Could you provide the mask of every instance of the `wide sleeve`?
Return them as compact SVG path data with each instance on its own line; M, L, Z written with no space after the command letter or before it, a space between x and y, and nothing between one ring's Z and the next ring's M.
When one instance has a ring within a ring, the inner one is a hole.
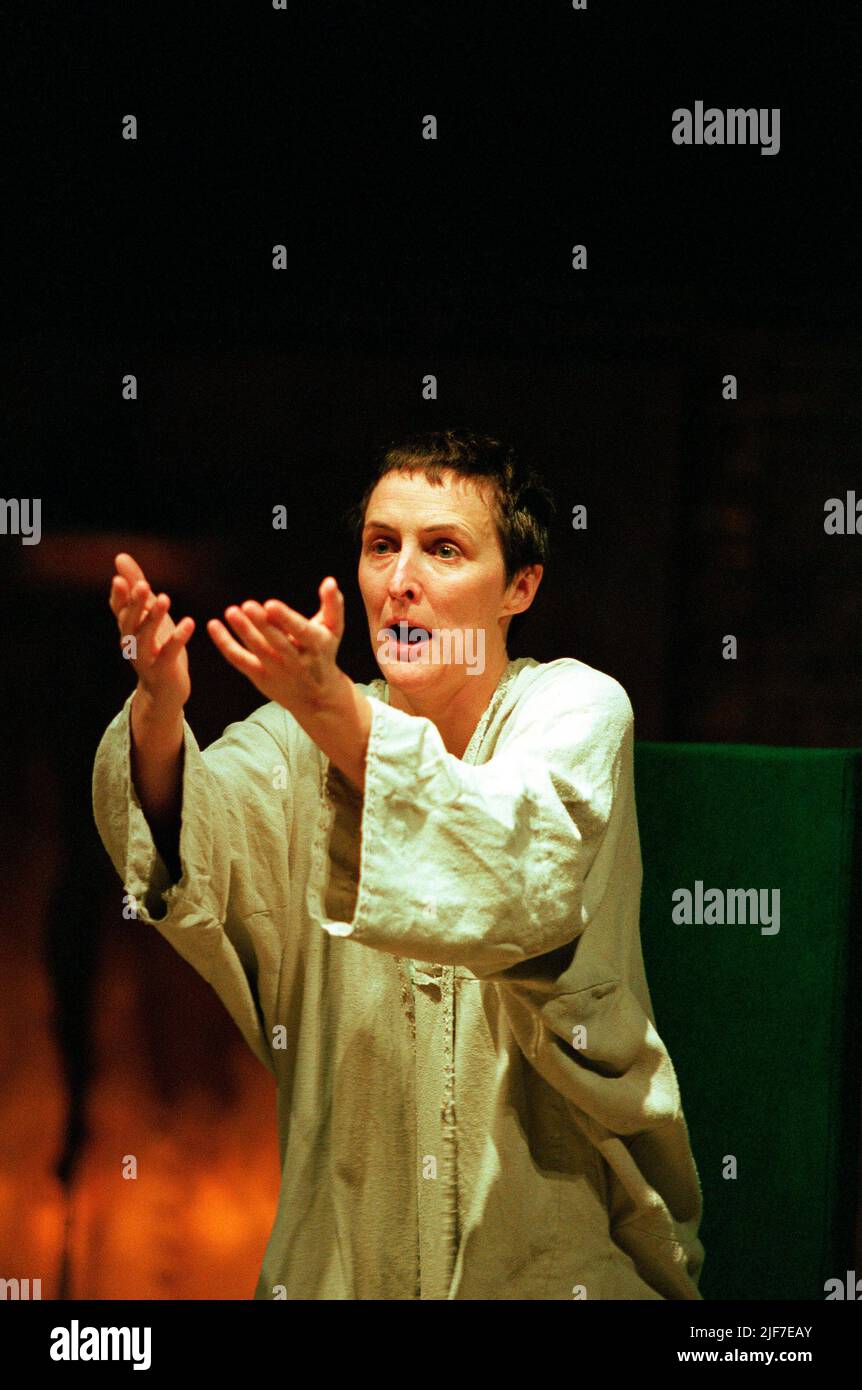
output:
M272 1034L281 951L277 927L290 888L288 851L293 803L293 771L285 710L274 704L264 706L245 720L228 725L221 737L202 752L186 720L184 730L180 844L181 878L174 884L153 839L131 775L131 694L120 713L109 723L96 752L92 780L93 812L100 836L128 895L136 919L157 929L215 990L256 1056L275 1075Z
M365 773L358 891L353 922L322 922L326 931L399 956L465 967L481 979L577 939L585 923L585 881L610 823L623 745L633 723L632 707L622 686L607 675L585 687L565 666L543 676L511 711L491 759L476 766L449 754L435 725L374 699Z

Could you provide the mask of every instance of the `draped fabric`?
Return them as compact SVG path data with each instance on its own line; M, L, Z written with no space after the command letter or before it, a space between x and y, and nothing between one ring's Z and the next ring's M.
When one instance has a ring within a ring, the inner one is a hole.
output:
M615 679L570 657L549 662L510 660L461 760L447 752L435 724L390 706L385 680L361 686L373 707L363 794L346 780L282 706L269 702L202 751L185 723L180 881L172 885L143 815L130 774L130 697L100 740L93 775L94 812L100 835L145 928L156 928L212 986L256 1055L275 1077L282 1180L278 1208L254 1297L301 1299L699 1299L701 1190L674 1068L656 1027L643 966L639 926L642 870L633 781L633 712L626 692Z

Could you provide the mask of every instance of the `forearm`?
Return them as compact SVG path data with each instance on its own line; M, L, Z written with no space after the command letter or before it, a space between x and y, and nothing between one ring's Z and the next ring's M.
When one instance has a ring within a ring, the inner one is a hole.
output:
M368 699L345 673L341 672L341 680L334 697L316 710L293 711L298 723L330 760L360 792L364 793L365 765L372 718L371 706Z
M141 687L136 690L131 707L131 772L141 805L159 851L176 882L181 875L179 848L182 796L183 746L183 708L159 708Z

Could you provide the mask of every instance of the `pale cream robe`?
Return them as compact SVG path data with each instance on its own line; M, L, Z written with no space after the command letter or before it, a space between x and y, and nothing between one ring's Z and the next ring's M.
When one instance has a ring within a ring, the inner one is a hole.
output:
M203 751L185 723L180 882L171 886L130 780L130 697L104 733L94 762L93 795L97 828L143 924L154 926L215 989L256 1056L275 1076L283 1182L255 1297L301 1299L700 1299L702 1196L673 1065L655 1027L638 932L642 870L633 783L633 713L626 691L613 678L569 657L545 663L522 657L509 663L461 759L447 753L435 725L389 706L383 679L362 687L373 706L364 798L329 762L285 708L266 703Z

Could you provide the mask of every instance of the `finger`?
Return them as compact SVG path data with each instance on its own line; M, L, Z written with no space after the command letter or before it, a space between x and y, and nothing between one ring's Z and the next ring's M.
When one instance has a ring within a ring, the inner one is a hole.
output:
M275 659L278 654L264 638L243 608L233 605L225 610L225 615L235 632L251 651L263 659L270 660Z
M299 653L297 647L291 639L269 620L263 606L250 601L242 605L242 611L274 652L283 657L290 658L298 658Z
M214 619L207 624L207 631L223 656L237 669L254 681L264 675L264 669L259 659L237 643L225 627L218 620Z
M321 597L321 605L324 621L327 627L339 637L343 634L344 626L344 600L336 580L332 577L327 577L319 587L318 591Z
M156 655L155 662L159 663L165 657L165 664L187 643L194 631L195 627L194 619L188 616L183 618L163 644Z
M158 615L164 615L170 606L171 601L169 596L165 592L153 597L153 602L143 617L138 629L138 633L150 628L155 624Z
M127 610L131 607L132 599L131 584L119 575L114 575L114 579L111 583L111 604L118 622L122 626L127 616Z
M127 632L136 632L142 623L152 612L153 603L156 602L156 597L145 580L132 587L132 595L127 609L122 617L122 622Z
M129 603L119 614L120 632L124 635L136 632L146 605L151 598L151 592L148 583L144 580L136 583L132 586ZM146 607L146 614L150 609Z
M130 624L136 624L150 597L150 587L142 569L130 554L126 552L119 552L114 558L115 565L120 577L126 580L129 589L132 607L132 613L126 616ZM137 596L142 592L145 598L141 602ZM125 630L135 631L135 625ZM117 617L124 621L120 613Z
M155 643L161 621L169 609L171 600L167 594L162 593L155 598L149 611L137 628L135 634L138 646L138 657L143 656L149 661L157 655Z
M119 574L127 580L131 589L138 582L146 578L143 571L131 555L125 552L120 552L114 558L115 566Z
M325 639L318 626L278 600L269 600L263 607L268 619L281 631L296 641L301 648L316 652L321 648Z
M112 611L118 618L122 608L128 605L129 599L129 585L127 580L116 573L112 579L109 597L109 603Z

